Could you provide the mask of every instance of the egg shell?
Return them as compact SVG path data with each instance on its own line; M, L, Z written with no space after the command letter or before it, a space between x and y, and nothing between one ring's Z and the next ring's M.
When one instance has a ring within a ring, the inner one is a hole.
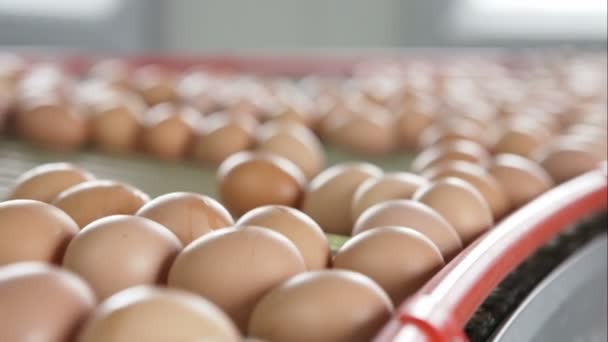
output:
M354 236L369 230L384 226L399 226L409 228L419 232L431 240L439 249L445 260L450 260L462 249L463 245L462 241L455 229L447 220L432 208L422 203L411 200L390 200L377 204L365 210L355 223L352 234Z
M42 261L52 263L60 263L66 248L68 244L78 231L78 226L68 215L55 207L42 202L31 200L11 200L0 203L0 251L0 266L22 261Z
M275 154L283 157L289 160L299 167L307 178L311 179L321 171L325 163L325 154L321 143L311 130L303 126L295 124L282 124L282 125L270 123L259 127L256 134L256 149L262 152Z
M178 99L175 82L174 75L166 69L156 65L146 65L134 71L132 82L136 90L137 90L148 105L153 106L162 103L169 102L173 102Z
M227 316L213 304L201 297L184 291L142 285L122 291L112 296L100 304L86 323L79 334L76 342L112 342L135 341L190 341L201 340L233 342L241 341L241 336L237 329Z
M418 146L425 148L435 145L460 140L469 140L477 143L487 148L489 138L486 131L474 124L461 120L458 122L452 122L448 124L435 124L425 129L420 136Z
M553 185L553 181L548 173L538 164L526 158L511 154L503 154L495 157L488 167L488 171L499 183L508 197L513 208L519 208L546 191L550 189Z
M69 163L48 163L33 168L27 171L17 178L13 187L9 190L7 199L29 199L36 200L48 203L52 202L59 193L73 186L96 178L92 174L87 171Z
M358 186L366 180L370 178L376 178L382 176L382 170L372 164L366 163L346 163L333 166L325 170L312 180L307 187L301 209L305 213L318 223L325 232L336 234L349 235L352 230L352 198Z
M458 178L466 181L475 187L483 197L490 207L495 221L501 218L510 210L510 205L508 197L501 186L493 176L486 171L483 167L469 162L461 161L446 161L426 170L423 174L427 179L433 181L450 177Z
M83 228L72 240L68 246L63 259L63 267L77 273L90 284L99 299L103 299L122 290L136 285L149 284L165 284L168 270L182 246L176 236L163 226L146 218L124 215L113 215L95 221Z
M491 157L485 148L475 142L463 140L459 140L440 144L425 149L412 161L411 168L414 173L420 173L423 171L440 163L451 160L458 160L467 161L478 164L483 164Z
M256 120L251 117L247 116L236 117L220 112L201 119L197 122L192 151L192 157L196 160L212 164L213 165L218 165L231 155L248 149L254 145L254 129L257 124Z
M397 118L397 123L398 139L401 147L403 147L409 150L414 150L419 147L418 144L421 135L423 131L434 124L436 107L431 101L416 101L402 109Z
M389 115L385 113L376 113L370 112L369 115L363 114L357 114L343 117L342 120L335 120L332 125L328 128L328 139L335 144L351 151L368 155L380 155L385 154L393 150L396 146L396 132L393 118Z
M275 342L297 342L320 341L351 342L370 341L388 320L393 312L393 307L389 297L375 282L360 273L344 270L323 270L303 273L293 277L277 287L262 299L256 307L249 323L249 331L251 336Z
M368 179L359 185L353 196L351 208L353 223L368 208L378 203L395 199L409 199L420 186L428 184L428 181L422 177L411 173L403 172L387 173L379 178L372 178Z
M250 210L260 206L274 204L295 207L300 203L305 182L305 177L300 169L290 161L277 155L264 153L240 152L226 159L220 166L217 172L218 184L221 201L232 214L238 217Z
M569 180L597 168L602 160L592 152L575 145L569 146L558 145L548 147L540 151L535 158L545 170L551 176L555 183L559 184Z
M480 193L469 183L461 179L449 177L432 183L428 186L422 187L414 194L413 199L431 207L446 219L455 229L460 236L464 244L467 245L480 235L489 229L493 224L493 219L491 210L488 204Z
M141 135L141 145L145 151L159 158L166 160L179 160L185 157L192 142L194 135L194 128L196 120L200 115L197 111L190 107L180 107L167 103L162 103L150 108L144 115L143 128Z
M31 108L17 113L15 122L19 133L22 137L33 143L46 148L61 150L73 150L78 148L85 144L90 135L88 122L85 117L67 105L49 103L35 106Z
M132 215L149 200L148 195L137 189L129 185L117 182L105 180L92 180L78 184L67 189L62 192L53 200L52 204L67 213L81 228L98 219L107 216L119 214Z
M444 266L444 259L438 248L429 238L418 232L409 228L390 226L385 226L372 229L361 233L348 240L340 249L334 257L333 267L337 269L346 269L359 272L369 277L384 289L391 298L394 304L398 305L421 287L438 271Z
M246 333L249 318L256 304L267 292L292 276L305 271L305 264L302 256L294 244L282 235L271 230L253 226L248 227L228 228L214 231L201 237L190 244L179 254L170 270L168 281L170 287L180 288L201 295L215 304L227 313L243 333Z
M539 128L534 129L519 127L513 127L504 131L492 149L494 154L516 154L525 157L531 157L536 150L548 139L538 132Z
M86 317L95 306L95 299L92 291L84 281L70 272L44 263L33 262L17 263L4 267L0 267L0 321L2 325L0 336L0 341L70 341Z
M124 103L125 99L121 103L111 103L107 104L103 107L96 109L92 116L91 125L92 139L94 144L103 151L114 152L130 152L136 149L142 125L142 109L141 105Z
M233 219L229 213L222 205L212 198L207 196L195 193L179 192L175 192L162 195L150 201L144 205L137 211L136 215L150 219L163 225L175 234L184 246L188 244L197 238L216 229L232 226L234 223Z
M284 206L272 205L255 208L244 215L237 221L237 226L257 226L275 231L281 234L293 242L303 256L307 271L327 268L331 257L329 243L327 238L317 223L305 214L296 209L291 208Z

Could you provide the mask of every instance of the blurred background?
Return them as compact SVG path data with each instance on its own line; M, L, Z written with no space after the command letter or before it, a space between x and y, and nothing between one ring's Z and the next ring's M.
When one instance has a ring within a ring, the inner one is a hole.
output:
M239 1L229 0L177 0L173 1L151 0L0 0L0 45L20 48L37 47L68 48L73 50L115 52L160 51L185 54L238 50L289 51L325 49L341 49L446 46L524 47L529 46L581 45L605 48L607 35L607 2L603 0L418 0L407 1L393 0L360 0L340 1L310 0L304 1L292 0Z

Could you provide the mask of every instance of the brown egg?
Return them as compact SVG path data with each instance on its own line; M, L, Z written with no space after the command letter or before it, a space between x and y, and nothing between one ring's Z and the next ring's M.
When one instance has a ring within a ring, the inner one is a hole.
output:
M369 178L376 178L382 176L382 170L372 164L366 163L345 163L333 166L325 170L312 180L308 186L304 198L301 209L320 225L325 232L344 235L349 235L352 230L352 198L359 185Z
M43 261L51 263L60 263L68 243L78 231L78 226L68 215L55 207L42 202L31 200L11 200L0 203L0 266L22 261Z
M330 141L337 145L354 152L371 155L380 155L385 154L393 150L396 145L396 133L393 117L384 112L371 112L369 113L358 113L354 115L344 116L342 120L335 120L329 128L328 137Z
M185 157L194 135L194 128L196 120L200 115L195 109L188 107L178 107L174 105L166 103L162 103L151 108L144 114L143 129L141 133L141 145L145 151L159 158L167 160L178 160Z
M172 287L181 288L201 295L220 307L230 316L242 332L246 332L247 325L251 312L259 300L270 290L292 276L306 270L302 256L294 244L281 234L267 229L251 226L252 227L230 228L218 230L205 235L188 245L179 255L170 270L168 284Z
M151 106L163 103L176 101L178 97L176 92L176 88L174 76L167 70L155 65L148 65L140 68L133 73L133 80L134 88L138 91L147 104Z
M89 130L88 123L85 117L69 105L59 103L55 100L45 99L37 103L31 103L16 114L15 123L19 134L26 139L31 142L46 148L61 150L71 150L76 149L85 144L89 136Z
M423 171L446 161L460 160L478 164L484 164L490 157L489 153L480 145L471 141L459 140L438 145L427 148L420 153L413 161L411 167L414 172L419 173Z
M95 178L92 174L85 170L68 163L49 163L35 167L24 173L15 181L15 185L9 191L7 199L30 199L50 203L59 193L68 188L80 183L91 180Z
M63 259L63 267L77 273L90 284L98 298L102 299L129 287L144 284L160 284L165 283L168 270L174 259L181 249L181 243L170 231L163 226L146 218L124 215L114 215L97 220L83 228L69 244Z
M275 342L301 342L318 341L349 342L370 341L390 318L393 310L390 299L382 289L373 281L360 273L344 270L324 270L303 273L292 278L278 286L262 299L256 307L249 322L249 331L252 336Z
M425 129L420 136L418 144L423 148L443 143L461 140L468 140L476 142L482 146L487 147L489 142L488 132L477 125L466 120L459 119L455 119L452 121L446 121L442 124L436 124Z
M93 180L84 182L69 188L59 194L52 203L54 205L68 214L81 228L98 219L107 216L118 214L132 215L149 200L148 195L137 189L129 185L112 181L102 180Z
M420 186L428 184L428 181L422 177L411 173L403 172L387 173L381 177L368 179L359 185L353 196L351 211L353 222L368 208L378 203L395 199L409 199Z
M563 144L557 144L554 146L550 146L539 152L535 158L557 184L562 183L589 171L596 169L600 165L601 159L591 151L581 148L581 146L573 145L568 146Z
M103 59L92 65L88 74L92 78L102 79L109 82L114 86L124 89L128 89L130 73L129 66L124 61L117 59Z
M305 177L297 166L285 158L276 155L262 153L240 152L230 157L223 162L218 169L219 191L221 201L231 213L237 217L256 207L272 204L284 205L294 207L299 204L305 182Z
M95 305L95 299L91 290L83 280L71 273L56 267L44 263L32 262L14 263L5 267L0 267L0 321L2 325L0 332L0 341L71 341L78 329Z
M426 205L412 200L389 200L375 205L366 210L355 223L352 234L354 236L366 231L385 226L399 226L409 228L418 231L431 240L437 247L443 256L445 260L449 260L455 256L462 248L462 241L455 229L449 222L433 209Z
M214 199L204 195L194 193L178 192L173 192L158 197L146 204L137 211L136 215L150 219L161 224L173 232L180 240L184 246L188 244L197 238L216 229L231 226L235 223L227 210L219 203Z
M102 150L113 152L129 152L135 150L138 140L138 136L141 130L142 120L143 105L135 99L122 98L124 99L111 99L107 102L94 108L91 121L92 139L95 145Z
M218 165L231 155L249 149L254 143L254 131L257 121L252 117L243 115L239 117L220 112L208 116L199 120L196 126L195 136L192 151L192 156L196 160L216 165Z
M397 122L398 138L401 146L409 150L414 150L418 148L418 144L421 135L424 130L432 125L434 121L436 112L436 106L432 101L426 100L428 101L417 101L402 110L398 115Z
M295 124L266 124L258 128L256 136L257 140L257 150L262 152L275 154L283 157L289 160L299 167L307 178L311 179L321 171L325 162L325 154L321 143L311 130L303 126Z
M296 209L283 206L272 205L257 208L250 211L241 217L237 222L237 226L257 226L275 231L288 238L298 248L304 259L307 270L313 270L327 268L330 258L330 252L329 243L327 238L318 224L305 214Z
M432 241L421 233L409 228L390 226L385 226L366 231L352 238L343 245L335 256L333 266L338 269L346 269L362 273L378 283L388 294L395 305L399 305L405 299L416 291L444 266L444 260L440 251Z
M585 133L581 132L576 134L572 133L560 136L549 145L557 145L569 147L575 146L579 149L583 149L592 153L601 160L606 160L608 156L608 139L606 136L602 136L597 132L589 131ZM543 149L541 147L536 153L542 153Z
M522 206L538 196L548 190L553 186L553 182L549 174L539 165L531 160L512 154L503 154L495 157L488 167L488 171L500 184L508 198L513 208L518 208Z
M241 341L241 336L234 324L225 313L204 298L184 291L147 286L137 286L120 292L107 299L97 308L81 330L76 341L81 342L111 342L134 341L214 341L237 342Z
M493 148L493 153L498 154L502 154L506 153L515 154L525 157L531 157L536 150L545 143L550 135L548 132L538 132L543 128L539 127L532 128L520 127L511 127L503 132Z
M463 180L455 178L447 178L434 182L427 186L421 188L414 194L413 199L431 207L446 219L455 229L460 236L465 245L471 242L480 235L489 229L493 224L493 219L491 210L488 204L480 193L469 183Z
M446 161L426 170L422 175L432 181L452 177L458 178L466 181L475 187L489 205L493 215L496 220L501 218L510 210L510 205L508 197L496 179L480 166L469 162L461 161Z

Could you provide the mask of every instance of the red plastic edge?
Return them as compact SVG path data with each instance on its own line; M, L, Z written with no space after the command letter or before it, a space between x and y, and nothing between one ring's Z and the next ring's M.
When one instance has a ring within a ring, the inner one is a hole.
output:
M509 216L469 246L436 275L420 290L400 306L395 317L380 333L376 338L376 342L397 341L402 342L415 341L442 342L467 341L463 328L476 310L501 280L538 248L560 232L588 216L595 213L608 209L608 191L606 174L602 169L588 173L565 183L549 191ZM418 332L404 337L402 333L405 329Z

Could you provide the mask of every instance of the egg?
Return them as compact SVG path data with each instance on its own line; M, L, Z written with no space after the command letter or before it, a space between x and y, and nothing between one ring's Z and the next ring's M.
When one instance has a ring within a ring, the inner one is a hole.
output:
M188 107L178 107L174 105L166 103L162 103L150 108L144 115L143 128L141 135L141 145L145 151L159 158L167 160L178 160L184 158L187 154L194 135L194 129L195 123L200 114L192 108Z
M539 165L532 160L511 154L503 154L495 157L488 166L488 171L498 182L507 196L513 208L519 208L538 196L548 190L554 185L550 175Z
M396 145L396 134L393 117L386 113L382 112L372 112L368 113L357 113L353 115L345 116L340 120L334 120L332 124L328 129L329 141L348 150L362 154L373 155L380 155L385 154L393 150Z
M90 69L88 75L92 78L97 78L105 80L109 82L114 86L119 87L122 89L128 89L130 72L129 67L125 62L119 59L102 59L93 64Z
M317 223L305 214L296 209L284 206L274 205L259 207L248 212L237 221L237 226L257 226L275 231L281 234L293 242L303 256L307 270L313 270L322 269L327 267L330 259L330 249L328 240L322 230Z
M550 135L548 132L539 132L542 128L538 127L534 128L518 127L511 127L503 132L493 147L493 153L498 154L503 154L508 153L520 155L526 157L531 157L535 151L545 143Z
M258 301L269 291L291 277L306 270L302 256L294 244L282 235L271 230L253 226L235 228L228 228L214 231L199 238L184 248L173 264L169 274L168 283L170 287L180 288L203 296L225 311L232 319L242 332L246 332L250 315Z
M305 213L318 223L325 232L344 235L349 235L352 230L352 198L358 186L369 178L376 178L382 176L382 170L372 164L366 163L345 163L333 166L325 170L313 179L307 187L301 209Z
M239 117L220 112L208 116L198 121L195 130L195 136L192 151L192 157L196 160L212 164L213 165L218 165L231 155L248 149L254 145L254 131L257 121L252 117L243 115Z
M410 150L414 150L419 147L418 144L422 132L433 124L435 119L436 104L429 100L424 101L416 101L407 106L398 114L397 121L397 133L400 146Z
M411 168L413 172L419 173L442 162L454 160L459 160L466 161L478 164L482 164L488 161L491 155L480 145L471 141L459 140L441 144L424 149L412 162Z
M61 192L68 188L80 183L95 179L94 175L83 169L68 163L48 163L33 168L27 171L18 177L11 189L8 192L7 199L30 199L50 203Z
M444 266L444 260L441 253L435 244L427 237L413 229L393 226L384 226L375 228L361 233L348 240L340 249L335 256L333 266L337 269L346 269L359 272L369 277L384 289L391 298L394 304L398 305L405 299L417 291L423 285L438 271Z
M134 87L140 94L147 104L151 106L163 103L176 101L178 97L176 92L176 88L174 76L170 71L156 65L146 65L134 71L132 82Z
M140 130L141 132L143 105L137 99L131 98L127 98L111 99L94 108L91 120L91 131L93 143L99 148L104 151L115 152L127 152L134 151L137 146Z
M149 200L148 195L137 189L129 185L117 182L105 180L91 180L76 185L69 188L62 192L53 200L52 204L65 212L81 227L82 227L102 217L118 214L132 215Z
M321 143L311 130L303 126L296 124L281 124L266 124L258 128L256 136L257 143L256 150L267 153L272 153L283 157L289 160L299 167L307 178L311 179L321 171L325 162L325 154Z
M72 273L44 263L31 262L13 264L5 267L0 267L0 321L2 325L0 332L0 341L70 341L84 320L94 307L95 299L91 290L84 281Z
M305 177L300 169L290 161L277 155L264 153L240 152L226 159L220 166L217 172L218 176L218 184L221 201L233 215L240 216L250 210L263 205L275 204L296 207L300 202L305 181Z
M352 235L355 236L366 231L385 226L399 226L413 229L421 233L432 241L442 254L445 260L450 260L462 249L463 245L461 238L452 225L436 211L430 207L422 203L411 200L389 200L384 202L376 204L363 212L354 225Z
M251 336L275 342L299 342L318 341L349 342L370 341L390 318L393 311L393 306L388 296L373 280L359 273L345 270L320 270L300 274L279 285L261 300L255 309L249 322L249 331Z
M29 141L42 147L60 150L73 150L78 148L85 144L89 137L89 126L85 117L74 108L69 105L60 103L55 100L49 99L44 99L34 103L33 101L24 108L16 113L15 124L20 135Z
M477 143L485 147L489 144L489 137L486 130L483 129L477 125L466 120L458 119L453 119L452 121L446 120L443 124L441 123L435 124L425 129L420 136L418 145L424 148L443 143L459 140L469 140Z
M428 183L426 179L420 176L411 173L403 172L387 173L379 178L372 178L368 179L359 185L353 196L351 208L351 215L353 222L368 208L378 203L395 199L409 199L419 187Z
M99 299L103 299L122 290L136 285L147 284L160 284L165 283L168 270L182 246L176 236L163 226L146 218L124 215L113 215L95 221L83 228L69 244L63 258L63 267L78 274L90 284Z
M0 203L0 266L22 261L42 261L52 263L60 263L67 245L78 231L78 226L69 216L57 208L46 203L32 200L11 200Z
M592 152L581 147L582 146L558 144L554 146L549 146L539 152L535 158L557 184L562 183L597 168L602 160Z
M162 195L154 199L147 203L137 211L136 215L150 219L161 224L173 232L179 239L183 245L187 245L195 239L216 229L232 226L234 223L233 219L229 213L222 205L212 198L207 196L195 193L179 192L175 192Z
M111 342L134 341L210 341L237 342L241 341L240 333L224 312L204 298L184 291L148 286L137 286L120 292L110 297L98 306L79 333L76 342Z
M455 178L446 178L432 183L428 186L422 187L413 195L413 199L431 207L447 220L455 229L460 236L465 245L469 243L486 231L492 227L493 222L492 212L488 204L480 193L469 183L463 180Z
M494 177L487 172L483 167L469 162L461 161L446 161L426 170L423 174L426 178L432 181L449 177L455 177L466 181L475 187L489 205L495 219L500 219L507 213L510 208L508 197L501 186Z

